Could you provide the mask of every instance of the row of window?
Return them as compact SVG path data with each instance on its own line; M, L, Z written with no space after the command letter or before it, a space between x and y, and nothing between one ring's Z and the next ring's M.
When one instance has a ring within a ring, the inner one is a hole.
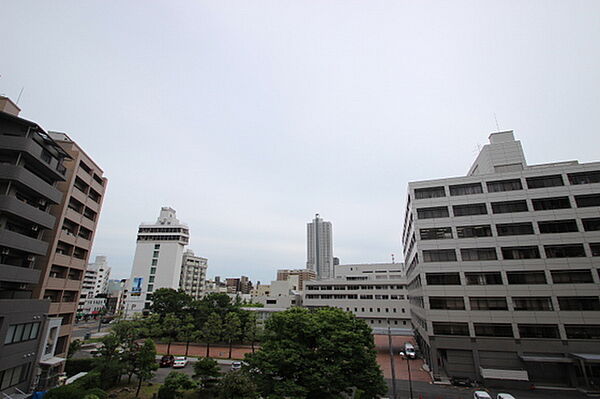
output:
M536 211L564 209L572 208L570 200L567 195L562 197L555 197L531 199L532 208ZM498 214L528 212L530 209L527 200L518 200L491 202L490 204L493 214ZM452 206L453 217L481 215L485 215L489 213L488 208L486 203L475 203L471 204L461 204ZM417 208L417 215L418 219L446 218L451 216L450 215L448 206L429 207ZM574 195L576 207L580 208L600 206L600 194Z
M7 333L5 337L4 344L9 344L27 341L36 339L39 332L40 322L35 322L31 323L27 323L11 325L9 327Z
M386 284L380 285L308 285L307 283L306 288L308 291L315 290L331 291L350 290L373 290L396 289L404 289L406 285L396 285L392 284L390 285Z
M306 297L308 299L346 299L377 300L404 300L406 296L402 295L392 295L382 294L378 295L368 294L350 294L346 295L342 294L307 294Z
M554 324L518 324L517 327L520 338L548 338L559 339L560 335L558 325ZM473 328L475 336L488 337L514 337L513 326L507 323L473 323ZM600 325L581 325L565 324L565 331L568 339L600 339ZM447 335L470 336L468 323L454 322L432 322L434 335Z
M559 309L554 309L553 301L551 297L541 297L529 296L527 297L512 297L512 309L509 309L508 302L506 297L469 297L470 310L501 311L513 310L516 311L551 311L555 310L570 311L596 311L600 310L600 298L597 296L558 296L557 298ZM466 310L464 298L451 296L433 297L429 297L429 307L433 310Z
M527 189L531 189L564 186L563 176L559 174L555 175L551 175L526 178ZM485 183L488 192L500 192L522 190L523 188L522 180L520 178L503 180L489 181ZM574 185L600 183L600 171L590 171L592 172L567 173L569 184ZM483 193L483 185L478 182L474 183L468 183L448 186L450 196L458 196L478 194ZM446 188L443 186L435 186L437 187L418 188L414 190L416 199L422 199L446 197Z
M0 371L0 391L16 385L23 382L27 380L31 363L26 364L22 365Z
M553 284L589 284L594 282L591 269L563 269L563 270L550 270L551 280ZM547 284L546 273L542 270L529 271L512 271L506 272L506 279L509 284ZM502 273L498 272L464 272L464 280L467 285L500 285L504 284ZM426 281L427 285L461 285L461 277L459 272L440 272L438 273L426 273Z
M419 232L421 240L434 240L460 238L469 238L492 237L492 225L475 225L459 226L455 227L456 234L453 233L453 229L449 226L443 227L425 228L421 228ZM580 231L576 219L562 219L558 220L539 221L537 223L540 234L550 234L576 232ZM496 236L502 236L529 235L535 234L533 223L529 222L519 222L515 223L495 224ZM586 218L582 220L583 229L587 232L600 230L600 218Z
M558 245L543 245L546 258L561 258L586 257L586 252L583 244L562 244ZM541 258L540 251L538 246L520 246L516 247L501 247L500 252L503 260L531 259L537 259ZM460 248L461 261L482 261L495 260L499 259L495 246L486 248ZM446 249L423 250L423 262L453 262L458 261L456 249ZM600 243L589 243L591 256L600 256Z

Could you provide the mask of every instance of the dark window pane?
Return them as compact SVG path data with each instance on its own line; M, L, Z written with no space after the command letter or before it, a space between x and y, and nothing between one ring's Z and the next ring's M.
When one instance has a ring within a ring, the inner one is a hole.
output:
M590 243L590 249L593 257L594 256L600 256L600 243Z
M469 184L452 185L448 188L450 188L450 196L456 196L476 194L482 193L483 191L482 187L480 183L471 183Z
M468 323L463 323L441 322L433 322L432 325L434 334L439 335L450 335L469 336Z
M423 250L423 254L424 262L436 262L453 261L457 261L455 250L453 249L441 249L439 250Z
M513 272L507 272L508 284L546 284L546 277L544 271L515 271Z
M600 206L600 194L591 194L589 195L583 195L575 196L575 200L577 204L577 207L589 207Z
M553 283L558 284L563 284L567 283L571 284L582 283L593 283L593 279L591 271L587 269L575 269L573 270L555 270L551 271Z
M513 201L491 202L493 214L510 213L523 212L527 212L528 210L527 202L524 200L516 200L518 201Z
M513 297L512 299L515 312L516 311L549 311L553 310L552 302L550 297Z
M569 182L574 185L596 183L600 183L600 171L592 171L588 172L570 173L568 175Z
M556 258L579 257L584 257L586 256L584 248L582 244L567 244L565 245L551 245L544 246L547 259L548 258Z
M428 285L461 285L460 277L459 273L426 273L426 280Z
M564 184L563 180L561 175L552 175L548 176L531 177L526 179L528 188L531 189L548 187L563 186Z
M493 181L487 182L488 192L499 192L508 191L521 190L523 187L520 179L511 179L509 180Z
M449 217L449 212L447 207L443 206L442 207L438 207L418 208L417 211L418 219L425 219L434 218Z
M415 198L418 199L436 198L441 197L445 197L445 190L443 186L437 186L439 187L421 188L415 189Z
M499 323L474 323L475 334L476 336L499 337L513 337L513 332L511 324Z
M471 297L469 298L471 310L508 310L507 301L505 297Z
M575 220L558 220L554 221L542 221L538 222L538 226L541 234L558 233L577 232L578 230L577 224Z
M560 310L567 311L593 311L600 310L600 300L598 296L559 296L558 299Z
M520 247L501 247L502 254L504 259L510 260L517 259L531 259L540 258L540 254L537 246L524 246Z
M456 228L457 232L457 237L460 238L485 237L489 237L492 236L491 225L473 225L471 226L459 226Z
M451 227L441 227L437 228L424 228L420 229L420 237L422 240L445 239L449 239L453 238L452 231Z
M497 260L497 254L495 248L462 248L461 251L461 257L463 261L474 261L493 260Z
M600 229L600 218L588 218L586 219L582 219L583 224L585 231L599 231Z
M600 325L565 325L566 334L568 339L587 339L600 340Z
M476 215L487 214L487 208L485 203L480 203L476 204L453 205L453 212L454 216L465 216Z
M465 277L467 285L502 285L502 277L500 272L465 272Z
M572 208L568 197L555 197L553 198L546 198L532 199L533 208L537 211L544 210L563 209Z
M496 228L498 236L524 235L534 234L534 232L532 224L528 222L521 223L515 223L497 224Z
M430 309L441 310L465 310L465 307L463 297L429 297Z
M557 325L533 324L519 324L518 327L521 338L559 338L559 331Z

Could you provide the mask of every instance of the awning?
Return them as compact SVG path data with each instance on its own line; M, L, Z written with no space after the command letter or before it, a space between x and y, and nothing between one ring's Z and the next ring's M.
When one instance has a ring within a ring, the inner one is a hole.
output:
M598 363L600 363L600 354L596 354L576 353L570 353L569 355L575 358L583 360L587 362Z
M50 366L54 366L66 361L66 359L61 357L52 357L50 358L45 360L41 360L40 363L42 365Z
M521 355L520 357L523 361L528 362L552 363L573 363L573 359L565 357L555 356L537 356Z

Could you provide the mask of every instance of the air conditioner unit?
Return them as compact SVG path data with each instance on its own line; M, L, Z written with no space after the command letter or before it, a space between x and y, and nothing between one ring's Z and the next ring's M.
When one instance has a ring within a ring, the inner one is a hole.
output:
M1 254L4 255L8 255L10 252L11 251L7 248L3 248L5 249L2 249Z
M31 228L32 231L37 231L39 230L39 226L37 225L33 225Z
M28 256L27 257L27 261L33 262L35 260L35 256L31 255L30 255Z
M39 205L43 207L44 206L46 206L47 202L45 199L39 199L38 202Z

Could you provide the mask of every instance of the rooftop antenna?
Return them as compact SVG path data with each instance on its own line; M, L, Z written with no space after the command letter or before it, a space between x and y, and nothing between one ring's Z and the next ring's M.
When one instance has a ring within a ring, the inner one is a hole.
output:
M24 90L24 86L23 86L20 91L20 92L16 101L17 106L18 105L21 98L22 94Z
M501 131L500 130L496 114L494 111L494 116L497 129L497 132Z

